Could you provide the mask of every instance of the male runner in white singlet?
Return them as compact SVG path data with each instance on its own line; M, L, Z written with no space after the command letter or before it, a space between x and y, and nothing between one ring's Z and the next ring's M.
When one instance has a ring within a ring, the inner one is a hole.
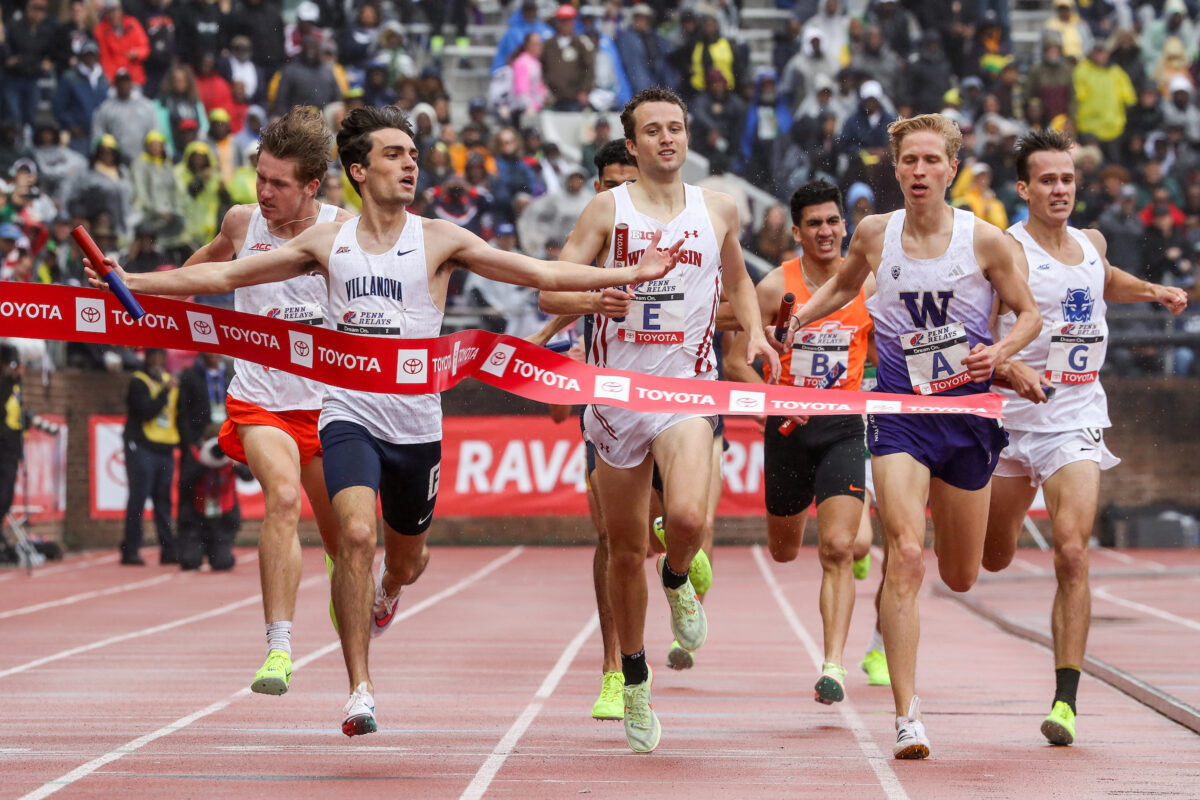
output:
M646 414L607 406L591 405L584 412L585 437L596 447L596 484L609 539L609 588L622 654L625 710L624 723L628 743L635 752L651 752L659 743L661 728L651 705L651 676L643 646L647 593L644 569L652 471L657 462L664 484L666 554L658 559L658 569L671 610L671 630L680 646L694 652L708 636L704 613L687 574L701 542L708 505L715 411L704 412L704 381L717 378L712 339L722 285L742 327L750 332L749 357L764 356L778 369L778 358L763 337L754 291L741 254L736 206L727 196L684 184L680 172L688 151L687 109L676 93L655 87L638 93L623 109L622 118L627 146L638 163L639 180L597 195L588 205L563 249L563 259L613 269L620 254L633 263L653 252L656 240L684 240L679 267L666 278L629 287L634 296L629 314L621 318L598 316L588 359L596 365L670 377L698 378L696 414ZM628 254L614 253L613 231L619 224L629 226Z
M1142 281L1107 262L1105 237L1096 230L1078 230L1067 224L1075 203L1076 187L1071 138L1049 129L1031 132L1017 142L1017 191L1029 206L1029 221L1011 226L1009 233L1021 247L1016 266L1025 275L1042 315L1041 334L1009 360L996 366L996 377L1016 388L997 388L1008 400L1004 416L1010 439L995 469L983 561L984 568L995 572L1011 564L1025 518L1039 486L1043 489L1052 525L1057 587L1051 614L1056 683L1051 712L1042 722L1041 731L1052 744L1069 745L1074 741L1077 691L1090 622L1091 593L1088 578L1088 547L1098 503L1100 472L1120 463L1103 442L1103 430L1110 426L1106 397L1098 378L1107 348L1106 303L1159 302L1177 316L1187 307L1186 292ZM1014 315L1001 307L997 322L1000 335L1012 328ZM1049 400L1042 387L1055 388Z
M460 265L485 277L552 290L582 290L660 279L679 261L683 240L622 271L606 272L567 262L546 262L493 248L470 232L448 222L417 217L406 210L416 195L418 153L407 118L396 106L357 108L346 116L336 142L347 177L363 198L363 215L348 222L319 224L277 249L230 262L196 265L167 273L122 275L132 291L180 294L215 293L318 271L329 283L329 305L340 330L372 337L429 338L439 336L449 276ZM320 420L325 476L339 525L338 559L333 574L333 597L351 690L341 728L349 737L377 730L367 656L375 601L393 605L398 590L418 578L429 559L425 539L437 495L440 464L441 408L437 394L378 394L327 386ZM386 539L377 597L372 589L371 565L376 547L376 498L381 501ZM88 276L97 287L104 282L92 273Z
M317 427L324 386L308 379L237 359L219 442L227 455L248 465L264 491L265 511L259 538L259 567L268 645L267 659L250 685L254 692L278 695L288 691L292 669L291 634L297 591L302 571L302 554L297 531L301 510L301 491L308 495L327 555L337 554L337 524L325 486ZM316 192L327 169L333 138L321 115L309 107L296 106L262 133L257 168L257 204L237 205L227 211L216 239L197 250L185 264L224 261L278 248L314 224L350 219L350 213L316 201ZM327 288L320 276L302 275L283 282L236 289L235 309L315 325L326 325Z
M968 395L988 391L994 367L1033 339L1041 325L1035 302L1013 263L1012 244L999 229L945 203L945 193L956 172L961 133L956 124L938 113L895 121L889 127L896 176L905 197L904 210L864 218L854 234L847 257L834 279L824 284L790 322L789 332L828 315L853 300L869 274L876 274L877 291L866 303L875 323L879 391L892 393ZM868 421L868 441L887 548L887 565L880 607L881 626L896 707L895 758L925 758L930 753L915 690L916 655L919 633L917 598L924 575L923 549L926 532L925 504L930 506L940 578L954 591L967 591L978 575L986 525L989 479L1006 438L999 422L967 414L872 414ZM1007 336L994 344L987 327L996 295L1018 315Z

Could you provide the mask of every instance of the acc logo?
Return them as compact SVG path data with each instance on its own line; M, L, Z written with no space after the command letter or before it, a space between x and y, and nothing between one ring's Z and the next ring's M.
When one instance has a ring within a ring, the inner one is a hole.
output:
M106 333L106 321L104 315L104 301L100 299L76 297L76 318L75 325L76 331Z
M629 398L630 384L630 379L624 376L596 375L594 383L594 394L596 398L610 399L627 402Z
M1036 269L1040 271L1048 271L1051 267L1051 265L1048 261L1047 263L1043 263L1036 266Z
M264 252L272 250L272 245L269 243L262 242L258 242L254 244L248 249L252 252Z
M189 310L187 314L192 341L213 344L220 344L215 328L213 318L210 314L197 312Z
M289 358L291 363L312 369L314 348L312 334L289 330Z
M917 333L911 338L909 342L910 346L915 346L921 343L924 333Z
M500 377L504 375L515 350L514 345L502 344L497 344L480 369L482 371Z
M352 249L348 246L339 246L334 255L339 255L349 253Z
M759 392L749 392L738 390L731 390L729 400L730 407L733 409L755 413L761 413L765 411L765 403L766 397L765 393Z
M427 377L428 349L397 349L397 383L409 384L414 383L426 383Z

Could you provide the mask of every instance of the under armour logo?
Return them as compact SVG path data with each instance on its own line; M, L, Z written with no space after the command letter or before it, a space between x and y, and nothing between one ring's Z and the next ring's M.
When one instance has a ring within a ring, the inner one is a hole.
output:
M697 238L700 236L700 232L697 230L684 230L683 233L684 238Z

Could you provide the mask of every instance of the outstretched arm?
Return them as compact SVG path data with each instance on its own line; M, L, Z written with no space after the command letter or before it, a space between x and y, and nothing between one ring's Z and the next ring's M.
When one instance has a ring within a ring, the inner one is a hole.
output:
M1187 308L1187 293L1178 287L1168 287L1142 280L1111 264L1107 258L1106 241L1099 231L1089 229L1084 232L1095 246L1102 257L1106 273L1104 296L1105 301L1115 303L1158 302L1168 309L1172 314L1177 316Z
M858 293L873 270L868 255L873 246L878 251L880 239L886 227L887 216L873 215L865 218L860 222L852 238L848 254L833 277L820 287L791 319L789 336L799 329L836 311L852 300ZM790 342L785 340L785 345L790 346Z

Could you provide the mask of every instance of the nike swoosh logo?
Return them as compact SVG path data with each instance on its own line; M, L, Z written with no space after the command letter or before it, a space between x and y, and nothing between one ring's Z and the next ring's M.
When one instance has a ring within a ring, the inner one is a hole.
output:
M861 487L856 487L851 483L849 486L849 490L852 491L864 491Z
M411 249L402 251L397 251L397 256L402 256L406 255L415 251L415 248Z
M424 517L418 520L418 525L422 525L426 522L430 520L434 512L432 511Z
M1080 451L1092 451L1096 448L1090 447L1082 447L1081 446Z

